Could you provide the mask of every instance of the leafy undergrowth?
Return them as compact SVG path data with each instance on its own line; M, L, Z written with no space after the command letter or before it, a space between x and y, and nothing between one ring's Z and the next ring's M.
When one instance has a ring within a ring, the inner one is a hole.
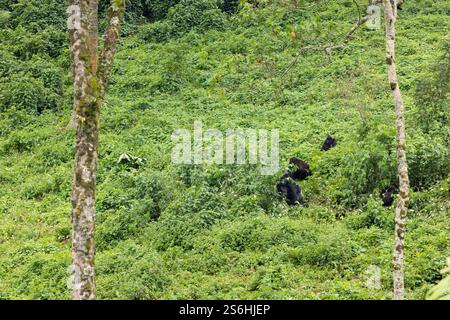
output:
M394 110L386 77L383 30L359 30L347 48L328 57L320 52L307 52L286 72L301 45L338 42L356 20L353 1L329 1L305 10L294 1L263 1L258 9L249 4L233 15L221 11L214 1L184 1L170 11L164 19L134 27L125 37L118 52L111 87L102 112L97 198L96 257L98 298L107 299L392 299L393 208L382 207L378 192L396 179ZM13 42L12 37L3 39L0 87L14 88L0 95L0 299L70 299L68 282L70 259L70 196L74 133L67 125L70 115L70 78L67 51L63 50L46 60L39 48L28 58L29 48ZM406 238L405 279L408 299L423 299L432 285L438 282L450 250L449 172L448 71L447 2L442 0L408 3L399 14L397 48L400 82L407 110L408 155L412 192ZM195 120L201 120L204 128L280 129L280 172L273 176L262 176L257 166L208 165L198 166L171 164L172 132L180 127L192 130ZM290 156L297 156L309 162L314 175L301 184L307 202L304 207L288 207L273 189ZM319 149L327 133L339 141L336 147L325 153ZM140 160L136 166L117 163L125 152ZM19 25L10 25L3 34L25 32ZM374 270L379 270L380 282L369 286Z

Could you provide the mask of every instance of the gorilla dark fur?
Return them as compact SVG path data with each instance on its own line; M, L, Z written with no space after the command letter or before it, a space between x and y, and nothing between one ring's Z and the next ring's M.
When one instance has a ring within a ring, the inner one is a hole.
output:
M321 148L321 151L327 151L331 148L336 146L337 144L336 140L332 137L329 134L326 139Z
M276 185L277 192L283 196L286 200L289 205L298 205L303 204L304 200L301 187L290 177L289 173L287 173L281 177L280 182Z
M299 205L304 203L304 199L301 187L293 180L303 180L312 174L310 169L308 163L296 157L292 157L289 161L289 170L280 178L280 182L276 185L277 192L283 196L286 200L289 205Z
M394 197L393 194L398 192L398 190L396 186L394 185L390 185L381 192L382 202L383 200L383 206L385 206L387 207L392 205L394 201Z
M298 158L294 157L291 157L289 161L290 167L289 174L290 172L290 177L296 180L303 180L312 175L312 173L308 164L308 163Z

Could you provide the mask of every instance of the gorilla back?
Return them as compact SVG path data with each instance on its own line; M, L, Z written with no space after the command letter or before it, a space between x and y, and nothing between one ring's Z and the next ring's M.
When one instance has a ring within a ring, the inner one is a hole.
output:
M289 205L298 205L303 204L304 200L302 193L301 187L286 174L280 180L276 187L278 193L284 197Z
M383 200L383 206L385 206L387 207L392 205L394 201L394 197L393 195L398 192L398 188L394 185L390 185L381 192L382 202Z
M303 180L312 175L312 173L308 164L308 163L296 157L292 157L289 161L290 167L290 177L296 180Z
M331 148L336 146L337 144L336 140L331 136L329 134L326 139L321 148L321 151L327 151Z

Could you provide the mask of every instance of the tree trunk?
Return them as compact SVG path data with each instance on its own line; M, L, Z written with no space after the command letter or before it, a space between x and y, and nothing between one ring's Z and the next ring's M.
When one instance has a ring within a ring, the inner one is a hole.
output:
M399 197L395 212L395 234L393 258L393 276L394 300L404 300L404 240L407 210L409 199L409 187L408 168L406 156L406 141L404 117L404 107L397 77L395 58L395 24L397 16L397 1L393 0L384 0L386 28L386 60L388 67L388 77L393 97L396 117L397 160L399 181Z
M97 14L98 8L97 0L71 0L70 5L79 5L80 21L79 29L71 30L71 53L73 61L74 96L74 112L76 117L74 120L77 128L76 143L75 168L72 193L72 265L74 274L73 285L73 299L77 300L86 299L95 299L95 282L94 259L95 250L94 239L95 193L97 156L98 152L98 142L99 90L96 84L97 62L98 20Z
M76 149L72 196L72 257L73 279L73 300L80 300L96 299L94 259L95 252L94 237L96 171L98 152L99 118L101 105L106 89L107 78L111 68L119 32L120 21L123 11L123 2L119 0L111 0L111 10L114 14L110 15L104 47L109 53L100 60L101 67L97 68L98 62L98 0L70 0L69 12L73 15L68 25L70 32L70 48L73 68L74 96L72 121L76 126ZM116 36L108 36L108 32L113 34Z

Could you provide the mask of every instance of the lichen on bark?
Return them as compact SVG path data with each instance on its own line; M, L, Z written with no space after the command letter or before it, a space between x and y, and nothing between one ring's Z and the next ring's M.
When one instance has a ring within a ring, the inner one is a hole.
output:
M100 110L103 98L106 91L106 85L117 45L121 18L123 13L123 1L111 0L112 12L117 12L111 31L108 26L104 48L113 48L108 50L109 54L98 56L98 0L70 0L69 5L79 8L79 16L80 22L77 28L70 28L70 50L71 54L74 88L73 113L71 124L76 127L76 149L72 195L72 242L73 288L72 298L78 300L96 299L95 272L95 250L94 235L96 176L98 152L99 120ZM115 37L108 36L108 32L113 32ZM120 3L120 10L113 9ZM110 20L107 25L112 25Z
M393 274L394 300L403 300L405 295L404 290L404 243L406 220L409 198L409 187L408 166L406 156L406 138L404 116L404 106L401 93L398 82L395 60L395 24L397 17L397 7L399 3L394 0L383 0L384 2L386 29L386 62L388 66L388 77L393 99L396 118L397 161L400 192L398 201L395 212L395 233L393 259Z

